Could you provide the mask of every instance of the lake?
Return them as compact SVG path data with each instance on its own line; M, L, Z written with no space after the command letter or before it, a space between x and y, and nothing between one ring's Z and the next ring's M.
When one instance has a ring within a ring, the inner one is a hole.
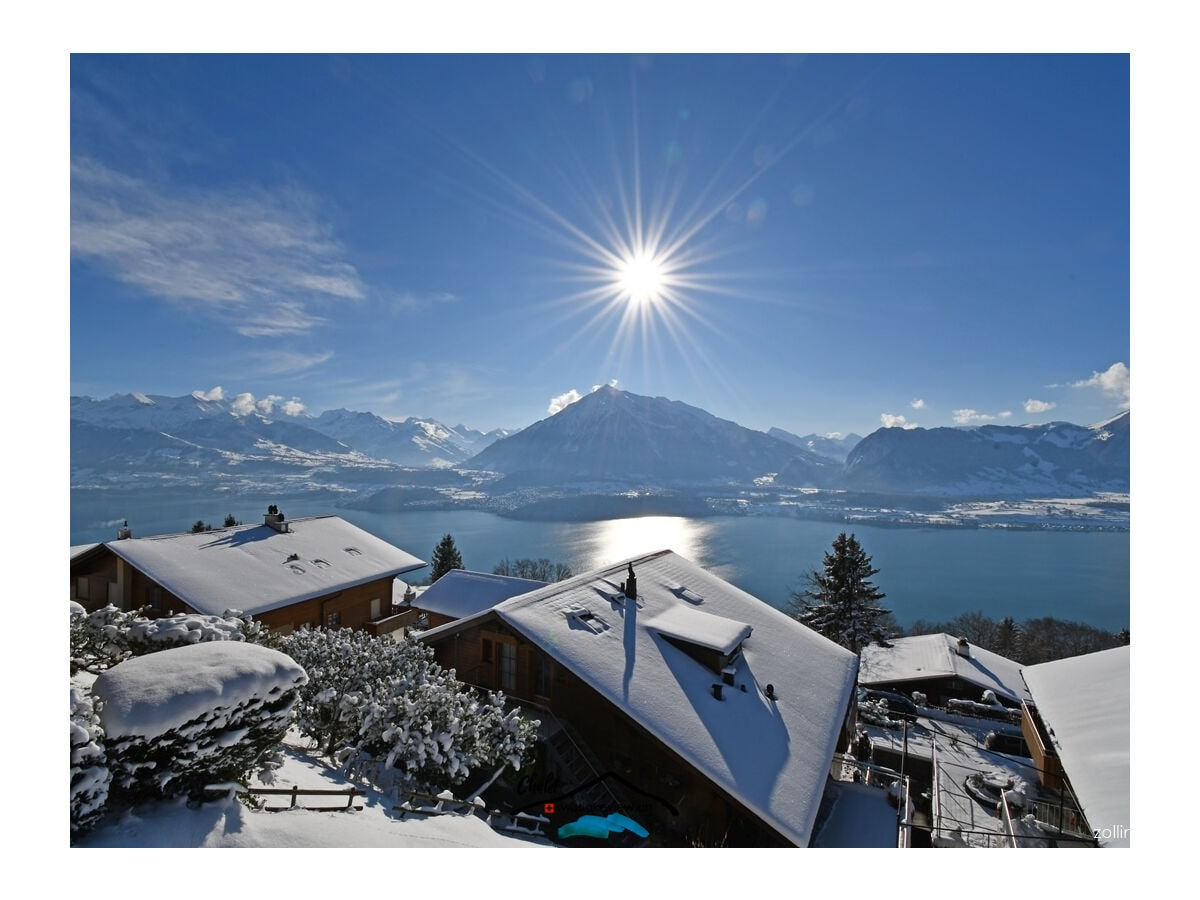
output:
M886 527L763 516L694 518L654 517L571 523L520 521L472 510L375 513L336 507L334 494L326 498L172 497L161 493L122 499L86 494L72 497L71 544L114 539L117 525L127 518L136 537L183 531L200 517L218 527L228 511L247 523L259 521L269 502L277 502L289 518L334 513L427 561L441 536L451 533L468 569L489 572L502 558L545 557L580 572L647 552L669 548L774 606L783 608L792 592L802 589L804 572L822 566L823 556L840 531L854 532L879 571L873 581L887 596L883 603L904 627L918 619L941 621L964 612L981 611L994 618L1011 616L1018 621L1043 616L1085 622L1111 631L1130 625L1130 533Z

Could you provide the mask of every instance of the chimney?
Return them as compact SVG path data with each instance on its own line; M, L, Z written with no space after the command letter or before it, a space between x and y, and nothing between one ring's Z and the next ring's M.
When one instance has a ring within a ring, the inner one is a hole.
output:
M637 600L637 581L631 562L628 565L628 576L623 585L623 592L628 599Z
M970 650L968 641L963 637L959 637L957 645L957 654L965 658L970 658Z
M266 515L264 517L264 524L281 533L288 533L288 527L284 515L274 503L268 507Z
M117 540L123 540L129 539L133 536L127 520L125 520L122 527L117 531Z
M715 683L711 685L712 694L716 700L723 700L723 685L719 683Z

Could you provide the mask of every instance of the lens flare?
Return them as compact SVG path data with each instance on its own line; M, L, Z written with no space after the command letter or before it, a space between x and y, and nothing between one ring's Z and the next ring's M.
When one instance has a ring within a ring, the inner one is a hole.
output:
M635 304L644 304L658 302L666 285L667 271L664 261L648 252L642 251L620 260L616 273L617 277L616 286L629 301Z

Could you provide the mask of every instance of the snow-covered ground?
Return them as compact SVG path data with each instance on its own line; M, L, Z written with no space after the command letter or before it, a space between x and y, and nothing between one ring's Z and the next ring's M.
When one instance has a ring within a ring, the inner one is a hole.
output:
M443 815L437 816L407 815L402 819L392 809L394 798L369 789L361 810L342 812L314 812L298 809L279 812L254 811L236 799L217 801L192 810L182 801L149 805L103 820L90 834L75 843L75 847L140 848L249 847L264 848L506 848L527 849L551 847L549 840L498 833L477 816ZM351 783L305 750L303 738L290 734L281 768L276 771L272 788L345 788ZM285 801L275 796L267 799L273 805L285 805ZM310 802L330 803L329 798L310 798Z

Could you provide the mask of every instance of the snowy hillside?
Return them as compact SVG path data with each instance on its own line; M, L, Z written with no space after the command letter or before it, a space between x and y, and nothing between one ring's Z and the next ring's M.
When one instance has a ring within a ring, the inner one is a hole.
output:
M881 429L863 439L848 456L839 484L846 489L862 491L887 491L945 495L1028 496L1084 496L1099 492L1129 492L1130 471L1130 413L1126 412L1094 426L1080 426L1062 422L1024 426L982 426L974 428Z

